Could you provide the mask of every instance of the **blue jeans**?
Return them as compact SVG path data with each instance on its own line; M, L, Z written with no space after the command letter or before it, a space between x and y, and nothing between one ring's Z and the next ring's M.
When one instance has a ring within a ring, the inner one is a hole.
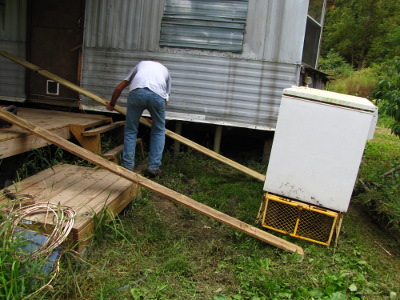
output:
M150 113L152 119L152 123L150 137L150 150L148 164L148 169L157 170L161 165L161 161L165 143L165 100L157 94L146 88L138 88L130 92L128 98L125 129L124 138L124 147L122 157L122 166L129 170L133 170L135 163L135 154L136 142L139 124L139 120L144 110L147 109Z

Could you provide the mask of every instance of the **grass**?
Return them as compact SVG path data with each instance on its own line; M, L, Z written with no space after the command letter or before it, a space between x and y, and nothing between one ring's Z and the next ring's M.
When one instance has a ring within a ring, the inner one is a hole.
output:
M1 249L0 254L0 299L21 299L26 296L34 293L50 279L49 274L43 269L43 265L47 262L47 258L43 256L39 256L35 258L30 257L27 253L22 250L27 244L27 240L20 239L16 234L14 239L9 239L8 234L9 224L6 222L1 225L0 232Z
M373 92L377 85L378 79L376 74L376 70L370 68L366 68L358 71L353 71L347 74L343 77L339 77L338 80L334 80L328 83L327 89L333 91L341 93L363 97L369 98L372 96Z
M381 224L394 231L400 235L400 170L396 170L400 165L400 139L390 133L389 129L382 127L378 127L375 133L374 139L368 142L364 154L362 163L359 174L359 182L355 189L356 195L353 202L360 203L370 212L372 216L378 219Z
M376 225L362 207L369 207L367 199L376 199L379 204L388 203L389 199L398 199L398 172L386 177L380 176L398 163L399 140L394 138L387 130L378 128L375 139L368 143L360 171L360 178L370 190L366 191L360 181L356 187L356 194L345 217L338 248L327 247L281 235L277 235L303 247L306 253L304 257L278 249L146 190L111 223L107 212L95 219L96 229L94 241L87 249L85 256L80 259L67 253L62 256L60 273L52 284L55 289L43 291L37 298L42 299L397 299L400 289L400 241ZM164 158L164 176L156 179L159 183L250 224L254 224L261 200L263 184L224 165L190 150L175 157L167 151ZM266 171L267 165L248 160L245 164L262 173ZM65 154L59 156L52 154L45 161L57 163L65 160ZM47 167L47 163L38 168L37 163L33 173ZM2 255L7 255L3 248ZM83 163L79 160L72 163Z
M275 248L144 190L142 198L133 202L131 207L122 214L114 225L99 236L89 248L84 262L73 261L65 262L54 292L44 296L50 299L202 299L387 299L399 291L399 254L396 242L369 222L368 218L353 208L346 217L338 249L330 248L285 237L305 248L305 258ZM260 200L262 184L208 159L193 153L187 153L176 159L167 156L164 168L169 172L158 181L181 192L250 223L254 222ZM234 180L240 180L241 184L236 184ZM113 233L124 232L123 236ZM383 249L390 252L390 257Z

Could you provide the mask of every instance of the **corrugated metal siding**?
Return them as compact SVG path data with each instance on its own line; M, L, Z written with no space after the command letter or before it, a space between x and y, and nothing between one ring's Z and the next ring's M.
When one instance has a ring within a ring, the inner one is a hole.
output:
M0 40L11 41L25 41L26 37L26 0L5 0L4 9L4 23L0 25Z
M24 67L5 58L0 55L0 99L3 100L21 102L26 100L25 87L25 73L26 71ZM25 57L25 42L12 42L0 41L0 49L4 50L17 56L23 58Z
M307 17L308 0L249 0L247 19L242 53L236 53L159 47L161 20L163 15L164 1L128 0L113 1L101 0L87 0L86 8L84 62L82 77L82 86L104 97L109 99L114 88L133 65L143 59L151 59L161 61L170 69L172 76L172 93L167 118L261 129L274 129L283 88L297 85ZM102 110L105 108L84 98L83 102L85 109ZM124 105L127 96L123 94L118 104Z
M5 0L5 11L4 28L0 32L0 49L8 52L22 58L26 58L26 0ZM17 101L26 101L25 86L25 68L3 57L0 57L0 100Z
M200 55L173 54L124 51L117 50L113 51L90 48L86 50L83 87L88 89L109 100L114 88L135 64L144 59L150 59L159 61L167 66L171 72L172 82L172 88L171 101L167 108L167 119L175 119L260 129L270 130L275 128L280 99L283 89L296 84L297 67L294 65L233 58L198 56ZM104 107L84 98L85 109L103 110ZM123 92L118 104L122 106L126 105L127 90Z
M85 47L147 51L159 51L171 53L181 52L199 54L201 50L190 50L171 48L160 48L159 44L160 38L161 23L164 7L164 0L121 0L117 1L109 0L86 0ZM239 57L298 64L301 63L303 43L307 17L308 0L249 0L243 47L242 53L238 54L234 53L213 51L209 52L203 51L203 55Z
M85 46L90 47L137 50L146 50L153 51L159 48L158 44L160 34L161 20L164 4L164 0L121 0L117 1L111 0L86 0L86 7L85 34Z

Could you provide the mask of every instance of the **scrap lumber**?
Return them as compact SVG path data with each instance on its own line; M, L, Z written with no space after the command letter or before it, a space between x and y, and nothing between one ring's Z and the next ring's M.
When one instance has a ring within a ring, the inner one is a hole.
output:
M157 183L107 160L98 155L52 133L47 130L27 121L4 110L0 110L0 117L9 122L26 130L30 133L38 136L53 144L58 146L69 152L98 166L108 170L120 176L154 192L170 200L174 201L200 213L267 243L287 251L304 255L303 249L298 246L250 225L246 223L221 212Z
M265 175L259 173L225 157L184 137L167 129L166 134L167 136L188 146L212 158L217 160L242 172L260 181L265 182ZM101 104L105 105L108 100L100 97L97 95L70 82L31 63L13 55L5 51L0 51L0 55L28 68L41 75L57 82L64 86L85 96ZM126 109L117 105L115 105L114 110L126 116ZM140 118L140 123L151 128L151 124L146 118Z

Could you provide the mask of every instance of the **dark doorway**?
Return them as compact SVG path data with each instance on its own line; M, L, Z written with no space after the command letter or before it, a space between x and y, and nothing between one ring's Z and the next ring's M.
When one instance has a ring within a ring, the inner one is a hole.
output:
M28 48L27 53L28 58L32 63L73 83L79 85L80 81L81 60L83 36L84 4L84 0L32 0L28 2ZM37 73L31 72L28 75L28 101L31 102L74 107L78 106L79 94Z

